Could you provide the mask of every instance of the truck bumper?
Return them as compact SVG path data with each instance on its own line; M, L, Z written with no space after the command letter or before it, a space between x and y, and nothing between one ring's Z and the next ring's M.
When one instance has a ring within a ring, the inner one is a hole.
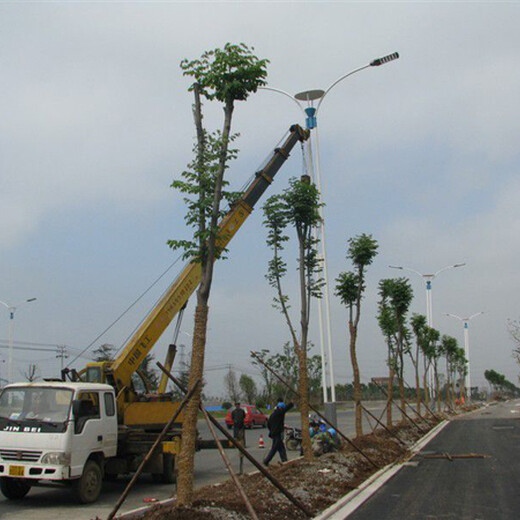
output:
M5 477L20 478L34 480L39 480L58 481L70 479L70 467L66 466L58 466L24 463L9 462L5 461L0 461L0 477Z

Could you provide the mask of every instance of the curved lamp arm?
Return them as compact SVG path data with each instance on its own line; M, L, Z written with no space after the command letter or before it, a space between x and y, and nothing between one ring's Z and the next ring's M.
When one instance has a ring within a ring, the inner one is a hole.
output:
M458 264L455 264L447 266L441 269L434 274L433 277L435 277L442 272L453 268L462 267L466 265L466 263L462 263Z
M2 301L0 301L0 304L2 304L8 309L11 307L6 303Z
M328 93L332 88L345 79L350 76L358 72L367 68L372 67L370 66L372 65L368 64L353 70L343 75L333 82L325 91L323 95L318 103L316 110L316 114L317 114L321 105L321 104Z
M306 115L305 111L299 102L294 97L294 96L287 92L283 90L271 87L267 87L263 86L264 87L259 87L259 89L271 91L279 93L284 95L288 97L296 103L299 108L303 113L303 114L306 118Z
M468 320L469 321L475 317L484 313L483 311L476 313L469 317Z
M420 277L424 277L425 276L421 273L411 268L407 267L399 266L395 266L389 265L388 267L390 268L402 270L406 270L414 273L420 276Z
M464 321L463 318L462 318L458 316L453 314L445 313L446 316L452 317L458 319L460 321Z

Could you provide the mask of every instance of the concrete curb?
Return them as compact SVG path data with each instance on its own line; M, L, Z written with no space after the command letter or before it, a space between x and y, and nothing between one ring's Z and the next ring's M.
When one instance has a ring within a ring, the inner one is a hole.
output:
M318 515L314 520L342 520L346 518L351 514L399 471L404 465L439 433L451 421L445 420L436 426L414 444L410 450L410 454L405 460L398 463L391 463L374 474L357 488L350 492L337 502Z

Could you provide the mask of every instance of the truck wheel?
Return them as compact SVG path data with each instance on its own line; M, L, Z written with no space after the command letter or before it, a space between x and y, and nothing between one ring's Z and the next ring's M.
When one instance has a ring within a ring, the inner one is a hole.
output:
M175 458L173 454L165 453L162 455L163 461L163 473L153 473L152 478L153 482L157 483L172 484L176 482L175 463Z
M3 495L7 498L11 500L19 500L25 497L25 496L29 491L32 485L26 481L27 480L4 477L0 479L0 489Z
M94 460L89 460L85 465L82 476L73 482L74 490L79 501L84 504L95 502L99 497L102 485L102 474L100 466Z

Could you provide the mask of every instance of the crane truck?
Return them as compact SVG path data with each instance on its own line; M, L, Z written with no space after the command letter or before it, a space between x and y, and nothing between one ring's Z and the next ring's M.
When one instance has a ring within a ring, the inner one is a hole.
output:
M95 502L101 491L103 479L109 480L136 470L164 426L180 406L166 390L166 378L162 379L157 393L151 393L144 377L145 392L139 392L134 380L143 361L174 318L181 312L201 281L201 263L189 261L114 360L88 363L83 370L63 370L61 380L9 384L0 393L0 490L7 499L22 499L35 484L58 483L72 486L81 504ZM217 243L220 250L224 249L251 213L255 205L268 187L296 144L307 140L309 132L294 124L282 145L275 149L265 166L259 171L219 223ZM144 469L157 481L173 482L175 478L175 460L180 448L183 416L182 412ZM169 349L165 365L171 369L175 352L174 348ZM211 442L198 439L198 448L215 447Z

